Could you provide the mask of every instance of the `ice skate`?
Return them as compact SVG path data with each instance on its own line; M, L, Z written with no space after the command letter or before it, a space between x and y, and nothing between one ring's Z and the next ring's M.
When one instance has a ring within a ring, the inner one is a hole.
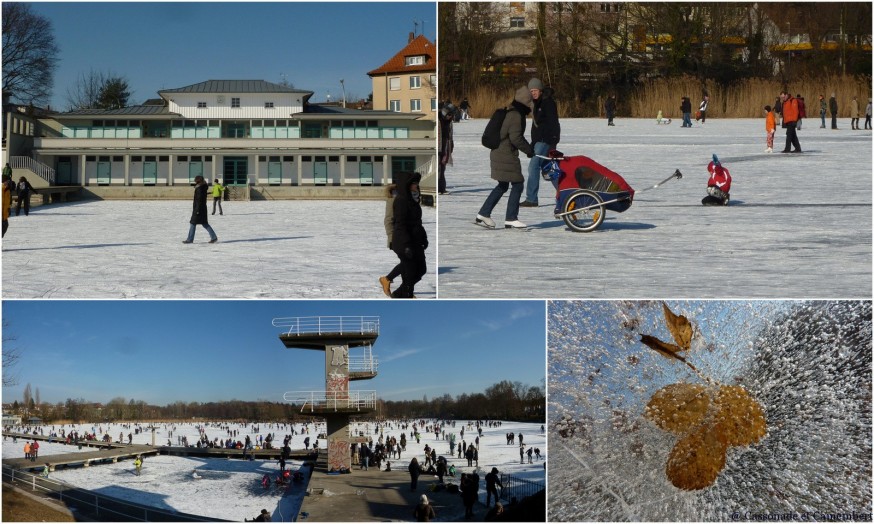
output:
M488 229L495 229L496 225L493 219L477 214L475 221L475 224Z

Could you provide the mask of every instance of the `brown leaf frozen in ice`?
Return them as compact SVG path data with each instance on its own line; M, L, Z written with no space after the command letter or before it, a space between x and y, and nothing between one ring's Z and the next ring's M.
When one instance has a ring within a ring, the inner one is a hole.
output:
M719 390L714 402L716 410L715 422L722 432L721 436L729 446L747 446L758 442L767 433L767 425L761 405L741 386L722 385Z
M711 401L704 386L694 384L678 383L665 386L656 392L645 407L644 416L662 429L677 434L686 433L703 421Z
M691 345L692 336L693 332L691 323L685 316L679 315L675 315L664 302L662 304L665 318L668 328L677 345L683 350L688 350Z
M646 335L641 335L641 342L647 346L668 358L675 359L685 362L685 359L676 353L684 350L676 345L664 342L654 336Z
M666 475L673 485L680 489L687 490L698 490L712 485L719 473L725 466L727 446L723 440L718 437L719 428L708 424L703 424L698 426L691 432L679 440L670 453L666 466Z

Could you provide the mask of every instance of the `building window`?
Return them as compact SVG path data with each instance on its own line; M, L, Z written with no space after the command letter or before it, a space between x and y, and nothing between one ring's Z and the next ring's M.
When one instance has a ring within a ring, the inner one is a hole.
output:
M197 108L207 108L207 103L205 102L198 102L197 104Z
M425 65L425 55L417 55L415 56L411 56L405 57L405 66L420 65Z
M437 75L433 75L433 74L429 76L430 85L432 88L437 86Z
M400 90L400 78L398 77L393 77L389 79L389 90Z
M400 100L390 100L389 103L389 110L395 112L400 112L401 110L401 104Z
M409 80L410 80L409 85L410 89L416 89L421 88L421 78L418 76L411 76Z
M412 99L410 102L410 108L411 112L421 112L421 100L417 99Z
M269 108L270 109L274 108L274 102L265 102L264 105L265 108Z
M437 110L437 99L435 98L431 98L431 110L432 112L436 112Z
M241 107L240 102L240 98L238 97L232 97L231 100L231 107L234 108L239 108Z
M524 17L511 17L510 20L510 28L524 28L525 24L525 20Z

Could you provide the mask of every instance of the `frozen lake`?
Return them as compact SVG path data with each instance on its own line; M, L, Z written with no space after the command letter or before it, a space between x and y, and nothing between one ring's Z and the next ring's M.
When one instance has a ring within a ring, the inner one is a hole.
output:
M265 473L275 477L279 471L278 461L260 460L251 461L167 456L145 457L141 476L137 477L131 460L82 468L57 469L50 478L110 496L155 507L209 517L241 521L257 516L262 508L271 512L273 521L289 521L294 518L303 498L305 486L291 484L287 491L280 488L263 489L259 481ZM545 482L544 464L547 454L546 435L540 431L540 424L511 422L503 422L499 428L484 428L479 450L479 469L489 472L492 467L498 467L501 472L532 481ZM409 438L409 430L406 450L399 461L392 460L393 467L405 470L414 453L423 464L425 444L432 446L461 472L472 472L465 460L449 456L449 443L422 430L420 444ZM244 441L247 434L254 439L272 432L280 445L284 436L290 432L290 425L256 424L260 432L253 432L251 424L219 423L204 425L208 440L228 438L227 430L239 432L234 439ZM195 442L199 434L197 425L189 423L157 424L156 443L164 446L169 439L175 446L179 437L187 436L190 444ZM540 447L542 458L530 464L519 464L518 445L506 445L505 433L524 433L526 447ZM115 442L122 433L126 442L132 428L116 424L79 424L74 427L81 432L108 433ZM324 423L306 425L310 433L294 435L290 443L292 449L303 449L303 439L309 436L312 442L318 434L325 431ZM23 457L23 439L16 443L11 438L3 440L2 453L4 459ZM76 451L76 447L40 441L39 457ZM465 427L465 441L471 442L475 429L467 425L467 421L456 421L456 428L448 427L446 431L458 434L461 427ZM390 421L383 428L383 435L400 438L401 429L398 421ZM373 436L376 426L372 423L354 423L353 429ZM133 444L150 444L152 438L150 430L133 436ZM485 474L481 472L481 501L485 502ZM287 467L295 471L301 462L289 461ZM294 424L295 431L303 432L303 424ZM53 426L46 425L42 429L47 435ZM324 449L327 443L320 438L319 447ZM67 424L63 429L68 432L74 428ZM61 426L56 424L53 431L60 432ZM423 475L420 481L424 482L431 477ZM201 478L196 480L193 475L195 470ZM355 476L354 470L349 477L351 483ZM83 452L95 449L84 447ZM458 435L456 441L460 444L462 440Z
M209 217L220 242L210 245L208 233L199 225L192 245L181 244L188 234L191 201L88 201L35 208L29 216L11 217L9 231L3 241L3 299L38 298L168 299L229 298L316 299L385 298L377 279L399 262L396 255L387 249L383 223L385 201L303 201L225 202L225 215ZM426 252L428 272L416 288L417 298L436 298L436 213L433 208L423 207L423 223L433 246Z
M521 208L519 218L533 229L527 232L482 229L473 224L476 213L495 184L489 173L489 151L480 144L485 118L455 124L454 165L446 169L450 195L441 196L439 207L439 278L441 298L638 298L661 297L720 298L809 298L816 297L869 298L872 293L872 143L869 131L819 129L817 120L810 119L799 134L803 155L765 154L764 119L710 119L705 126L656 125L653 119L616 119L616 127L607 127L604 119L562 119L562 138L559 148L565 155L585 155L621 174L637 191L634 206L623 214L608 212L601 228L591 233L574 233L552 215L555 194L551 184L541 181L538 208ZM706 167L715 152L732 175L731 205L724 207L702 207L708 175ZM678 168L685 176L652 191L639 192L669 176ZM491 215L502 229L507 199L506 194ZM778 128L774 150L781 150L785 142L785 132ZM522 154L524 173L529 161Z

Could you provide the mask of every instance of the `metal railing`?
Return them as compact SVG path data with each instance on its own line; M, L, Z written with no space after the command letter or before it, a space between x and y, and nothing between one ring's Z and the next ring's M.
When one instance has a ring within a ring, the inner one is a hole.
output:
M429 161L416 167L415 172L424 177L428 175L436 172L433 156Z
M54 169L31 158L26 156L12 156L10 159L10 166L14 169L27 169L52 184L54 184L55 178L55 169Z
M520 502L525 498L534 495L545 488L545 482L532 481L523 479L510 475L500 474L501 483L503 487L500 493L500 497L508 502L513 498Z
M287 328L286 334L291 335L320 334L326 333L355 334L379 334L379 317L373 316L318 316L316 317L291 317L273 318L272 326Z
M363 354L360 356L353 356L350 354L347 359L347 368L349 372L357 372L376 373L378 369L378 359L373 354L372 349L372 345L368 344L363 347Z
M217 521L221 519L158 509L85 490L52 479L6 467L2 467L2 481L11 483L18 488L40 493L58 500L68 507L75 507L77 512L94 516L96 520L119 521L183 521L200 522Z
M360 411L364 409L376 409L376 391L352 391L340 393L332 393L321 391L290 391L283 394L283 399L287 402L301 405L301 413L307 412L324 411Z

